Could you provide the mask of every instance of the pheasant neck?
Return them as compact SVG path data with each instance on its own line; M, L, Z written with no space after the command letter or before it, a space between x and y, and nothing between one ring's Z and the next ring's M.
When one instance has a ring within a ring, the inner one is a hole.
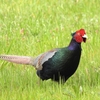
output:
M72 37L72 39L68 47L70 50L74 50L79 48L80 50L81 48L81 43L77 43Z

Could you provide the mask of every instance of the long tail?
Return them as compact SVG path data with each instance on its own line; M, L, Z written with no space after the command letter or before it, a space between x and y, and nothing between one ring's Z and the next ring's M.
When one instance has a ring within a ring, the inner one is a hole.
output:
M3 60L4 60L15 63L19 64L32 65L33 65L33 62L34 58L26 56L22 56L12 55L0 55L0 59Z

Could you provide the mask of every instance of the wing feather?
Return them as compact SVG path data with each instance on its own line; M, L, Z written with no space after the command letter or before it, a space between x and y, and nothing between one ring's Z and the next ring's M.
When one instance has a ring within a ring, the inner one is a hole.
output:
M43 66L42 66L44 62L48 61L48 59L52 58L57 51L57 49L55 49L50 51L49 51L42 54L41 54L35 58L33 65L33 67L34 65L37 70L42 70Z

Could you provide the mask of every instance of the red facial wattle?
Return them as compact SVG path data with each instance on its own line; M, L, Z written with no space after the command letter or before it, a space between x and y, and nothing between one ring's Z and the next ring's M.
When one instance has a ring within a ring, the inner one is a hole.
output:
M77 34L79 39L79 36L82 40L80 41L83 42L81 41L86 42L87 37L86 33L84 29L79 29L81 30L76 31L76 36Z

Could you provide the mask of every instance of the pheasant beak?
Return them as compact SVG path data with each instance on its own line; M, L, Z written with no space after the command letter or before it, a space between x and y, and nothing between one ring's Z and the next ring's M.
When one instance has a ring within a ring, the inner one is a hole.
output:
M87 37L88 38L86 34L85 33L82 37L84 42L86 42Z

